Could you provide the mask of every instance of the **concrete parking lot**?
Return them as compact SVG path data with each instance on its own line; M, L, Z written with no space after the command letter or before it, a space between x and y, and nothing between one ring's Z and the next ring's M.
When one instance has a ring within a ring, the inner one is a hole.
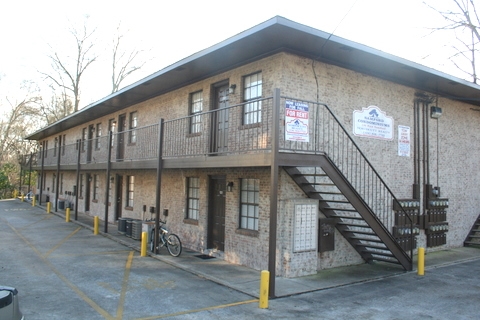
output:
M382 265L366 265L322 272L314 276L292 279L278 279L278 298L269 301L269 309L258 309L258 280L255 271L217 261L202 261L189 255L188 249L179 259L167 256L155 257L141 257L134 246L120 243L113 238L117 235L93 235L92 230L78 223L66 223L61 214L47 214L44 209L18 200L0 201L0 284L16 287L19 291L21 308L27 319L253 319L402 319L421 318L444 319L475 319L480 305L480 248L466 248L426 254L426 276L420 277L414 272L405 272Z

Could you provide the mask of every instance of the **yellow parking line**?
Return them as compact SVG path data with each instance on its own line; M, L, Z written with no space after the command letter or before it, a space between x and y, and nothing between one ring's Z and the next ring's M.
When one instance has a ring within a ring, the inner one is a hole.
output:
M125 270L120 297L117 309L117 315L116 319L122 319L123 317L124 306L129 277L130 272L134 253L134 251L131 251L128 257L126 264Z
M255 299L251 300L242 301L234 303L233 303L215 306L198 309L197 309L182 311L176 313L161 315L155 316L142 318L138 318L135 320L149 320L173 317L189 314L218 309L231 307L241 305L253 303L258 303L259 301L258 299Z
M46 258L54 251L58 248L64 243L71 237L77 233L83 227L78 227L78 228L65 238L59 243L54 247L46 253L44 257Z

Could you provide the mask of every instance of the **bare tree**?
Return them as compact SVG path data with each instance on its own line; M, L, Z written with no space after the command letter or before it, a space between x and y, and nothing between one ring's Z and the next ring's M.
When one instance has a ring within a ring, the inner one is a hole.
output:
M40 116L44 119L47 125L51 124L66 117L70 114L74 112L74 106L70 98L63 88L60 88L61 92L58 94L54 87L51 87L53 93L48 101L41 101L39 111Z
M61 58L59 53L55 51L52 55L48 55L52 62L53 74L41 72L48 79L53 80L54 85L62 89L62 99L66 99L67 92L72 95L73 105L73 112L78 112L80 100L80 86L82 77L89 66L99 57L92 52L94 45L92 38L96 30L89 31L87 27L87 21L84 22L82 30L77 30L72 27L70 30L71 35L74 37L76 45L75 49L75 53L73 57L63 57Z
M6 110L0 119L0 165L8 162L12 163L16 163L18 155L32 152L35 146L35 142L24 141L23 139L27 134L39 129L37 118L38 116L38 104L42 98L30 91L21 99L13 102L9 98L5 98L9 106L1 105L1 110Z
M434 28L434 31L453 31L455 35L458 44L451 45L455 52L449 58L458 69L466 74L472 79L473 83L477 83L479 78L478 71L479 66L476 59L479 52L478 46L480 41L480 20L476 8L476 1L472 0L452 0L452 9L446 10L441 10L424 2L429 7L442 15L446 22L443 27Z
M120 33L120 23L116 29L117 31L113 39L112 56L112 93L113 93L119 90L121 84L128 76L142 68L145 64L145 61L138 64L133 63L137 60L142 50L134 49L130 51L125 50L121 49L124 38L124 34Z

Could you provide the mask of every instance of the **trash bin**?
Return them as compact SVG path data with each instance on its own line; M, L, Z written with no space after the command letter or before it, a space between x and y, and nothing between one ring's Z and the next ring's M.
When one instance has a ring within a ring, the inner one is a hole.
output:
M65 209L65 201L63 200L58 200L58 209L63 210Z

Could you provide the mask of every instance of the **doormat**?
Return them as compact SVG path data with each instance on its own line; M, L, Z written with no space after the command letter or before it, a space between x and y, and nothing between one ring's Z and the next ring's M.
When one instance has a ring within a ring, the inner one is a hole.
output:
M205 254L200 254L202 255L195 255L195 257L199 258L204 260L216 258L214 256L210 256Z

